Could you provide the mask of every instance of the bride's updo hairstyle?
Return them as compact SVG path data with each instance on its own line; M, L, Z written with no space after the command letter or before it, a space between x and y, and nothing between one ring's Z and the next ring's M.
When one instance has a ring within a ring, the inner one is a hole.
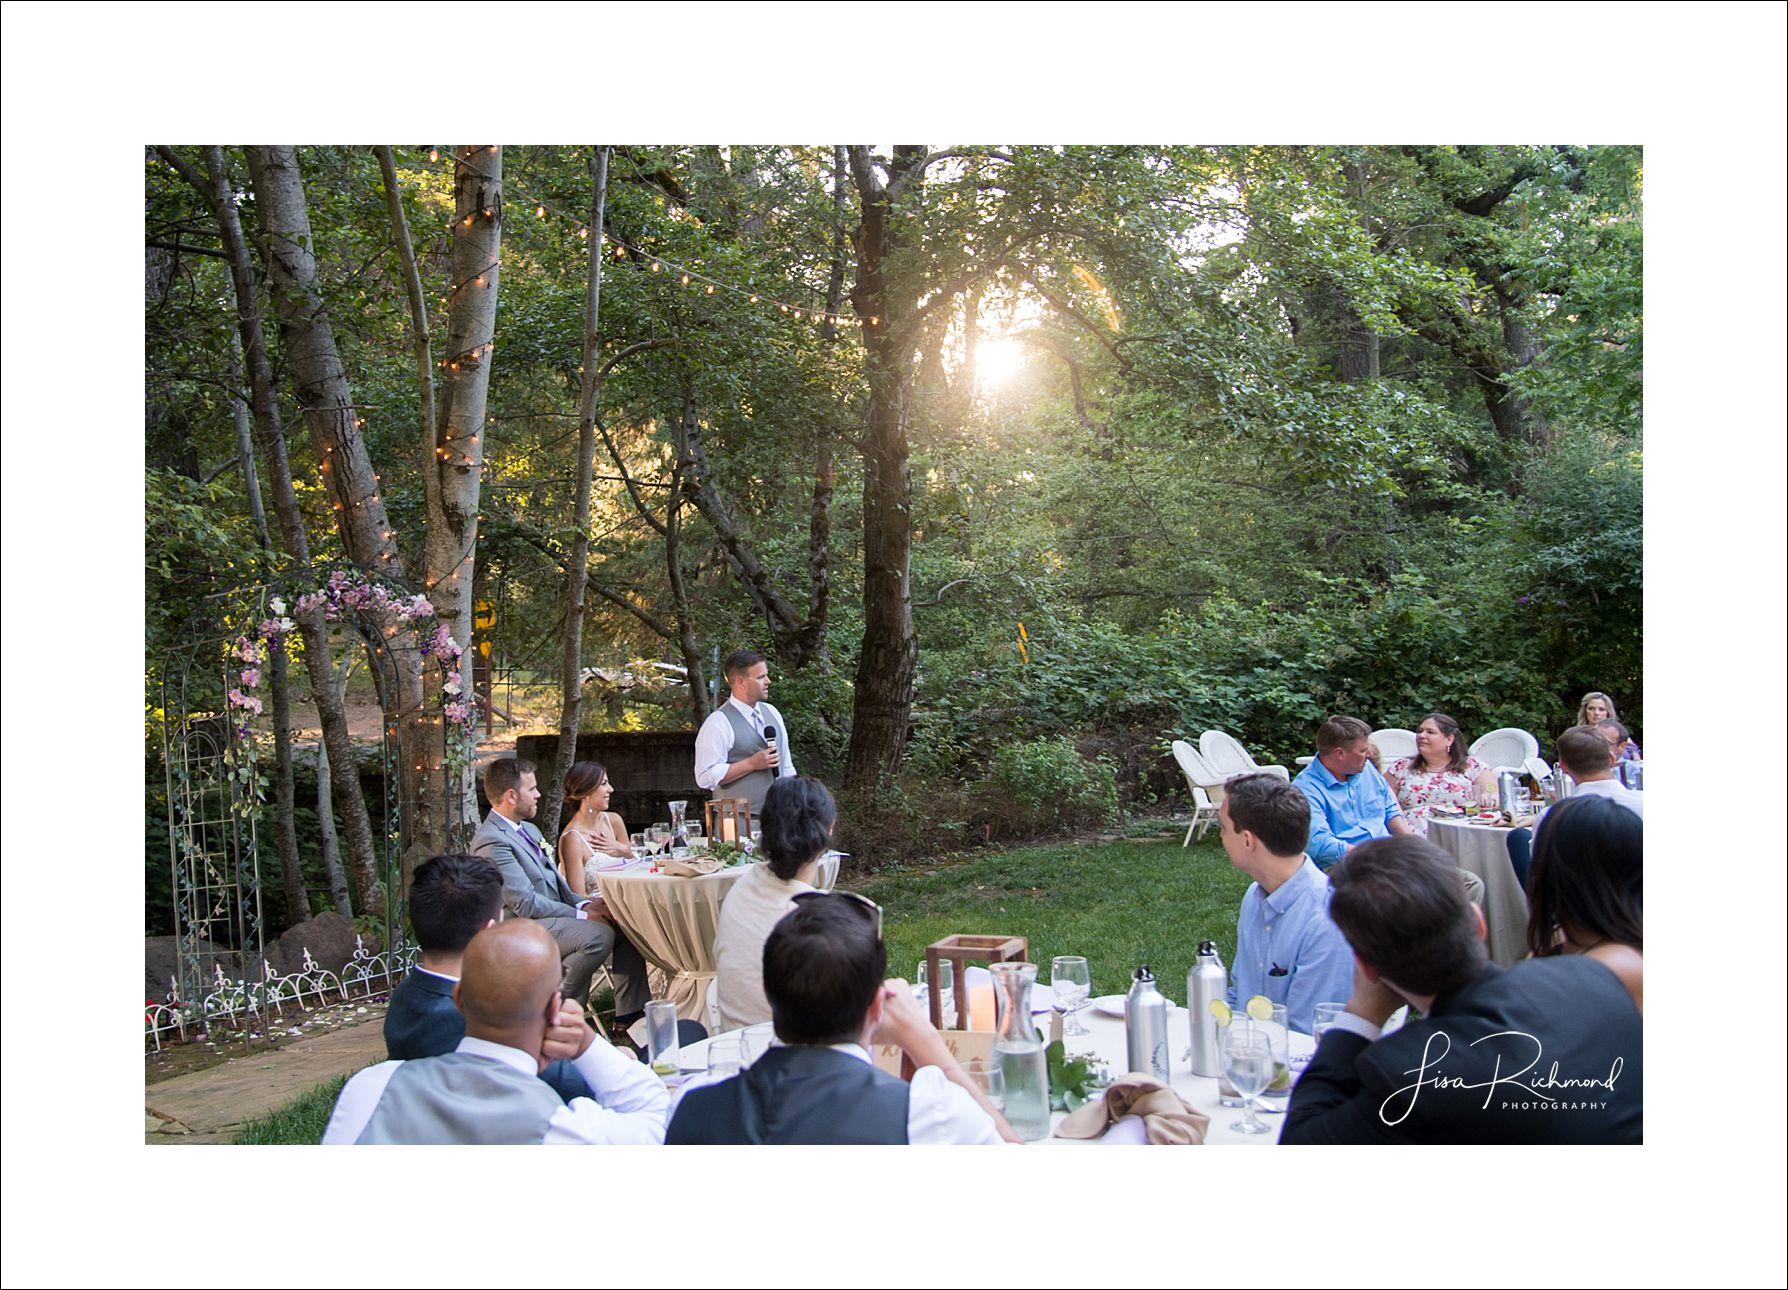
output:
M777 779L768 790L760 818L762 851L774 874L784 881L792 880L801 868L824 852L828 846L836 819L836 805L828 789L819 780L806 776Z
M597 790L607 775L603 764L593 761L576 762L567 775L565 783L565 797L580 804Z

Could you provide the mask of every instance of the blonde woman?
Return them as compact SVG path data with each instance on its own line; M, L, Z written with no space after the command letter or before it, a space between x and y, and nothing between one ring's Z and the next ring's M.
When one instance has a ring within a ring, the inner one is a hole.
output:
M1580 703L1576 724L1582 726L1594 726L1603 721L1620 722L1614 701L1604 692L1593 691L1584 695ZM1639 746L1628 736L1618 759L1622 761L1641 761L1642 755Z

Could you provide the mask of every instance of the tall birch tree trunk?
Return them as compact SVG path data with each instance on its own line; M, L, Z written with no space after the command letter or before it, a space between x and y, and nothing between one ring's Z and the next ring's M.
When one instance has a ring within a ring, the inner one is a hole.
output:
M245 149L254 183L272 297L295 390L337 517L338 530L350 560L364 570L404 581L402 562L360 427L362 423L337 348L328 309L320 293L313 237L295 149L281 145ZM374 615L371 623L385 643L382 657L389 661L395 709L385 715L398 726L403 757L402 817L408 840L421 846L437 846L441 837L439 741L424 708L421 658L417 634L405 622ZM383 912L384 905L375 891L358 891L361 912ZM353 853L355 823L344 820ZM430 760L438 770L428 775Z
M470 702L473 589L490 370L493 362L502 220L502 156L498 145L458 145L454 150L454 213L447 326L440 363L441 381L434 448L424 472L427 512L424 585L438 617L461 647L462 695ZM439 834L429 834L432 846L447 847L450 833L456 835L454 845L468 845L476 807L469 767L448 790L449 801ZM431 755L432 781L441 782L438 742Z
M274 504L286 552L300 570L309 567L308 542L292 482L283 430L261 326L259 291L232 195L221 147L205 149L206 175L202 176L169 149L157 149L204 197L221 230L236 300L238 329L249 374L255 424L273 491ZM356 771L344 706L335 701L326 622L321 607L304 614L293 606L328 760L334 770L334 803L348 833L349 861L357 887L365 892L377 893L376 857L371 827Z

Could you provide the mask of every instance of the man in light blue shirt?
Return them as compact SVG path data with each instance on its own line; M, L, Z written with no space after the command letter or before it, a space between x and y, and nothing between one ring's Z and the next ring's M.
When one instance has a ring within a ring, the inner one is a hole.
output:
M1370 728L1356 717L1330 716L1317 731L1317 757L1292 781L1309 801L1310 830L1306 853L1325 871L1351 848L1370 839L1413 834L1386 780L1370 762Z
M1311 1033L1315 1005L1324 1002L1345 1002L1351 995L1355 960L1350 946L1328 914L1330 894L1328 878L1303 851L1310 828L1310 811L1303 794L1277 777L1253 773L1229 779L1219 811L1222 842L1231 863L1254 880L1241 905L1229 1003L1237 1009L1255 994L1286 1006L1288 1026L1304 1034Z

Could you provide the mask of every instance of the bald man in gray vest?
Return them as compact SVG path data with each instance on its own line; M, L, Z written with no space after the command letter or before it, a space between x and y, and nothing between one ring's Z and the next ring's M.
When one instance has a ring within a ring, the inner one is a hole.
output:
M663 1141L670 1099L664 1085L641 1064L620 1053L589 1029L581 1002L562 995L559 948L550 934L533 921L512 920L484 928L468 943L453 1000L466 1018L466 1035L452 1053L409 1061L388 1061L359 1072L343 1089L322 1140L324 1144L657 1144ZM537 1075L553 1060L566 1060L583 1078L594 1097L575 1097L568 1103Z
M742 648L729 654L723 665L731 697L707 718L696 738L694 774L698 785L716 797L746 797L753 819L759 818L771 782L797 774L781 714L767 702L769 679L764 654Z

